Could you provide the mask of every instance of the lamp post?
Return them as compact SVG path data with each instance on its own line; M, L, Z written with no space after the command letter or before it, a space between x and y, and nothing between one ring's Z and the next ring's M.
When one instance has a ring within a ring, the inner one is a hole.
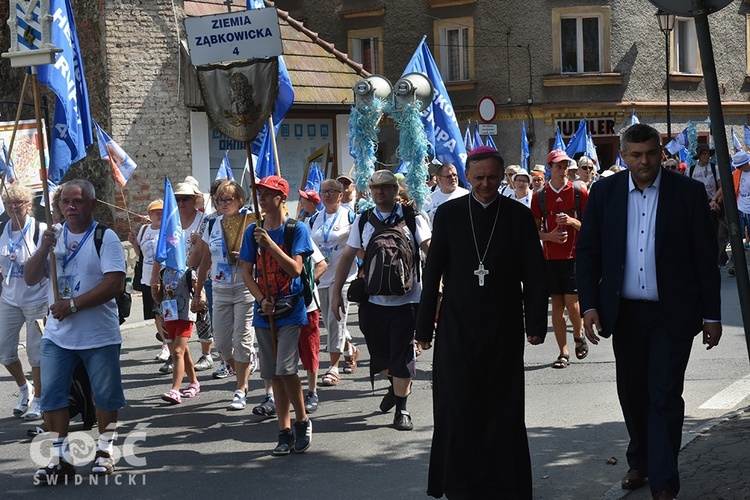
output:
M670 33L673 31L675 22L675 15L661 10L658 10L656 14L660 30L665 35L666 73L666 88L667 126L667 142L672 141L671 126L671 112L670 89Z

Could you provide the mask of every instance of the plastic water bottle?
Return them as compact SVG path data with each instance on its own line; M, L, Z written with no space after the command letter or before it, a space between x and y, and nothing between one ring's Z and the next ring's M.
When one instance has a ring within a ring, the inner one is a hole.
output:
M566 230L567 225L565 224L558 224L557 226L557 230L560 234L565 235L567 235L567 228ZM560 215L564 213L565 212L559 212L558 215Z

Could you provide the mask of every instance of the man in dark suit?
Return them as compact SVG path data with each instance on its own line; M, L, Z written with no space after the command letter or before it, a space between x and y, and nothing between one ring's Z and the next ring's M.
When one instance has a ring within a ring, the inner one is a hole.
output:
M677 461L684 417L683 384L694 335L703 330L703 342L710 349L719 343L722 330L720 319L720 276L716 263L717 245L702 183L661 168L662 151L659 133L648 125L638 124L627 129L622 136L622 156L628 169L596 183L591 191L578 242L576 263L580 305L583 312L585 335L595 346L602 337L612 336L615 356L618 394L630 438L627 454L630 469L622 481L623 489L636 489L643 485L648 476L654 499L672 499L680 489Z

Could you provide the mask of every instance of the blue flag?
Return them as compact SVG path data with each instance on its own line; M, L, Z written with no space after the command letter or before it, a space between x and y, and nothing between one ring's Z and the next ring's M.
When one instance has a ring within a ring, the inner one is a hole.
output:
M739 152L743 150L742 146L739 140L734 131L734 127L731 127L731 132L734 150L735 153Z
M434 89L432 103L421 114L421 118L424 125L428 141L432 146L436 158L442 163L454 163L462 183L467 184L465 176L465 163L467 156L466 147L462 139L458 123L452 103L443 82L442 78L428 47L425 42L427 36L424 36L403 73L417 72L425 74L431 81Z
M687 149L681 149L677 154L679 158L679 161L682 162L687 163L689 155Z
M493 148L497 150L497 148L493 139L491 135L487 135L487 137L485 141L485 145Z
M138 165L132 159L115 141L111 139L95 120L94 122L95 128L97 132L97 140L101 159L109 161L115 181L121 186L125 186L126 183L131 177Z
M478 122L475 122L473 145L474 148L484 145L480 136L478 126Z
M525 121L522 122L521 143L521 164L522 168L528 171L529 169L529 163L528 161L530 154L528 139L525 125Z
M293 103L295 96L288 71L282 56L278 56L278 93L273 113L274 133L278 136L281 124L283 120ZM256 137L251 146L251 152L256 155L260 156L260 151L267 136L271 136L268 132L268 121L266 123Z
M587 149L587 121L584 117L579 123L578 128L568 143L566 150L567 155L572 158L578 153L585 153Z
M743 125L744 137L744 143L746 147L750 147L750 127L746 124Z
M215 180L221 179L234 180L233 174L228 155L228 151L226 150L222 160Z
M53 16L51 27L51 43L64 51L56 55L56 63L37 66L38 81L52 90L56 96L56 103L50 143L49 178L58 185L71 165L85 157L87 147L93 143L92 130L87 89L84 72L73 15L69 0L50 0L50 12Z
M562 150L566 150L566 146L561 134L560 128L558 127L557 126L556 132L555 139L552 150L558 149Z
M464 136L464 142L466 150L467 151L473 150L474 146L473 137L471 133L471 120L469 119L468 121L466 130Z
M9 156L7 147L4 142L2 148L2 152L0 155L0 175L4 176L8 181L13 182L16 178L13 167L13 161Z
M155 260L169 269L176 271L181 274L186 271L186 246L177 204L171 183L167 177L165 177L164 192L164 204L158 242L155 255Z
M664 148L672 155L676 154L683 149L687 149L689 144L688 131L687 126L681 133L672 139Z
M263 0L247 0L246 4L246 8L249 9L256 9L265 8L265 5Z
M408 170L408 166L410 165L410 162L401 161L398 166L394 172L394 174L406 174Z
M255 170L256 176L262 179L271 175L276 175L276 171L275 160L273 150L272 138L270 134L266 134L260 150L257 156L258 156L257 164Z
M54 196L57 191L59 187L59 186L48 179L47 182L47 188L50 201L51 200L53 200ZM45 206L45 199L43 195L42 195L40 199L40 204L41 206Z
M587 139L587 145L586 156L594 161L595 167L593 167L598 169L598 155L596 151L596 147L593 140L592 136L589 132Z
M633 108L631 117L631 121L630 125L640 124L640 122L637 116L634 108Z
M622 158L621 153L622 152L618 151L615 163L615 165L625 167L627 167L624 162Z

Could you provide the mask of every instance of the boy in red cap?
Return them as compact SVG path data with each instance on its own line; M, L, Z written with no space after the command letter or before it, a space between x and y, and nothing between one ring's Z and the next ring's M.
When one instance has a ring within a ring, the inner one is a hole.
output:
M312 425L306 413L301 382L297 372L297 365L299 358L298 345L301 328L307 324L307 318L301 276L304 258L314 252L307 224L295 223L291 248L286 248L284 235L287 217L284 213L283 205L289 194L289 183L279 176L273 175L256 182L260 207L265 216L260 225L252 223L245 232L239 257L243 262L243 280L256 301L253 321L259 346L261 363L261 377L265 380L272 380L279 426L279 441L272 454L279 456L287 455L293 450L299 453L308 450L312 437ZM268 282L263 281L261 270L256 264L259 254L263 259ZM291 427L290 405L294 407L296 418L293 434ZM269 318L272 314L274 321L274 331L270 327Z

